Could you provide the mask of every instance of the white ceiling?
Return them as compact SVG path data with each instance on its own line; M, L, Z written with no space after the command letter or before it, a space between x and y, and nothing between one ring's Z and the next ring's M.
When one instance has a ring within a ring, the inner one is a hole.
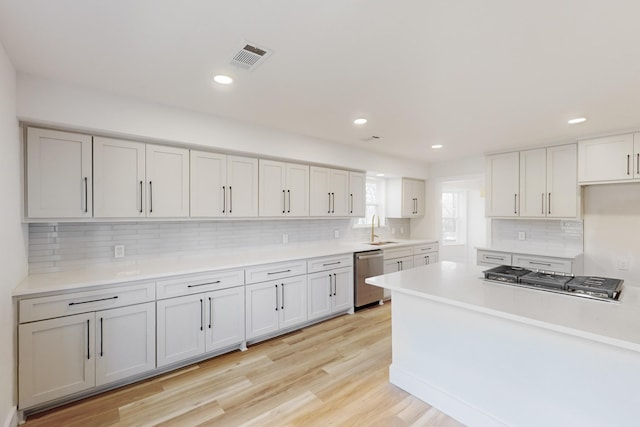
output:
M431 162L507 149L564 142L578 137L640 128L640 72L639 31L640 2L632 0L548 0L526 1L500 0L280 0L276 1L152 0L0 0L0 40L18 71L259 124L378 151ZM252 72L230 65L230 58L245 40L269 48L275 53ZM225 88L211 82L213 74L224 73L234 76L235 84ZM585 115L590 121L580 125L567 125L567 119ZM370 119L364 127L356 127L351 121L360 116ZM378 142L363 142L372 135L382 136ZM443 143L444 148L436 152L429 146Z

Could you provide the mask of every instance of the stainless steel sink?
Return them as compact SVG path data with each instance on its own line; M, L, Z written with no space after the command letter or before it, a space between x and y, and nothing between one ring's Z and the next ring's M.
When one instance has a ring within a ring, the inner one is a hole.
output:
M368 243L369 245L380 246L397 243L398 242L392 241L380 241L376 242L370 242Z

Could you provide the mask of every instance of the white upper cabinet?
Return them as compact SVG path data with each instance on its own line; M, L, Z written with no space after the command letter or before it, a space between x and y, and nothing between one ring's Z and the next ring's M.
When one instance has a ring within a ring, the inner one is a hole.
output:
M309 216L309 166L305 165L260 159L259 164L259 210L260 216Z
M487 156L486 167L486 216L496 216L509 217L518 216L519 170L519 152Z
M349 172L341 170L310 166L310 216L348 216L348 202Z
M191 188L190 204L191 208L191 217L252 217L258 215L258 160L254 158L227 155L203 151L191 150L190 182Z
M91 136L64 132L33 128L27 128L27 217L32 218L84 218L93 217L92 189L93 185Z
M95 183L95 218L132 218L139 217L180 218L189 216L189 153L187 149L155 145L123 140L94 137L94 172L97 176Z
M578 216L577 153L576 144L563 145L496 155L487 157L486 183L487 187L486 208L486 215L498 217L526 217L573 218Z
M366 213L366 177L364 173L353 172L349 172L349 216L356 217L364 217Z
M408 218L424 216L425 212L425 181L406 178L398 178L387 180L387 202L386 211L387 217L396 218Z
M640 179L640 134L625 134L578 141L578 182L583 183L589 183L609 181L623 181L635 179Z

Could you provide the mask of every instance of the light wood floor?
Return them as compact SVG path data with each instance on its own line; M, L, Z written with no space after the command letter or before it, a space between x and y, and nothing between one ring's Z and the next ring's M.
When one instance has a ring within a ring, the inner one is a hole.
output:
M119 426L146 425L186 426L205 425L234 426L244 425L267 426L420 426L457 427L461 424L388 382L388 368L391 362L391 346L390 303L349 314L272 340L251 346L247 352L237 351L160 376L56 409L29 417L25 426Z

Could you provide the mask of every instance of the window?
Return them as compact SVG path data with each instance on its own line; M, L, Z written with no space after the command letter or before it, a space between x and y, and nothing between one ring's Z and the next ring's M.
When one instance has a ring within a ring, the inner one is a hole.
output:
M461 190L448 190L443 188L441 201L442 211L442 239L443 245L460 245L466 243L466 192Z
M375 216L380 218L380 224L384 224L385 210L385 194L386 182L384 178L371 177L367 176L365 190L365 218L359 218L355 225L370 225L374 214Z

